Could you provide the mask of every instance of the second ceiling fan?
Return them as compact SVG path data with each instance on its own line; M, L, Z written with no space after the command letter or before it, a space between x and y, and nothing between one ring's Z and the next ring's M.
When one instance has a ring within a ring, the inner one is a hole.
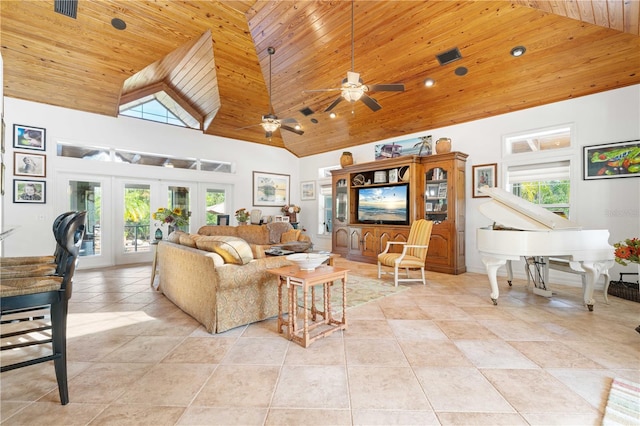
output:
M268 47L267 51L269 55L269 113L262 116L261 123L240 128L243 129L260 125L264 128L266 138L271 138L274 132L279 129L290 131L299 135L303 135L304 133L296 119L292 118L279 119L274 113L271 96L272 88L271 82L272 72L271 56L275 53L275 47ZM294 127L289 126L288 124L294 125Z
M363 81L360 77L360 74L354 71L354 1L352 0L351 5L351 71L347 71L347 77L341 81L341 87L337 88L313 90L307 90L307 92L316 92L339 91L341 92L340 96L333 101L323 112L329 112L343 100L347 100L353 104L358 101L362 101L367 106L374 112L380 110L382 106L365 92L384 91L401 92L405 89L404 84L385 84L365 85Z

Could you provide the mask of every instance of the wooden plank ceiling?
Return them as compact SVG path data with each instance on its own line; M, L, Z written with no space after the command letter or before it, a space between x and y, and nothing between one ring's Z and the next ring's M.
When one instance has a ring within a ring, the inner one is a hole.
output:
M351 67L351 1L181 1L79 0L76 20L53 12L53 0L1 1L0 39L4 64L4 92L6 96L116 117L121 99L160 79L168 90L184 98L184 106L204 121L204 133L282 147L301 157L409 134L640 83L640 4L639 0L545 1L355 1L353 68L367 84L404 83L405 92L371 92L383 108L375 113L361 103L342 102L333 110L338 116L332 120L324 111L340 92L307 92L315 89L337 88ZM184 74L186 59L173 74L159 67L178 52L193 51L207 30L211 33L218 99L210 95L211 85L199 80L213 66L210 57L194 68L190 83L181 85L166 76ZM259 124L262 115L269 113L269 58L267 47L277 48L272 58L272 104L277 117L298 119L305 132L303 136L281 130L268 140ZM441 66L435 55L457 47L463 58ZM509 51L517 45L526 46L526 54L516 59ZM124 20L127 29L118 31L111 24L112 17ZM431 88L424 88L424 79L433 78L437 83ZM137 74L128 88L122 91L126 80ZM462 66L468 70L460 77L454 71ZM302 109L310 108L314 113L304 116ZM153 63L158 76L148 72Z

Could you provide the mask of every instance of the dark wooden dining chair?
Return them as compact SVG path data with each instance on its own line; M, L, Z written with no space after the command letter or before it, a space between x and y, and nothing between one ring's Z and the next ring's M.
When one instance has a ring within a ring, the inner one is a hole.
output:
M8 278L3 275L0 287L0 325L2 325L2 351L16 351L36 345L51 345L51 352L43 356L34 356L22 361L14 362L0 367L0 373L53 360L60 397L61 404L66 405L69 401L67 381L66 340L68 301L72 293L72 283L80 248L85 231L86 212L72 212L61 219L54 232L57 244L55 266L52 273L42 272L40 276L34 270L42 266L37 264L23 265L23 267L34 267L29 276L24 276ZM43 323L43 311L49 309L50 324ZM3 263L2 274L7 269ZM30 353L25 350L22 355L26 356Z

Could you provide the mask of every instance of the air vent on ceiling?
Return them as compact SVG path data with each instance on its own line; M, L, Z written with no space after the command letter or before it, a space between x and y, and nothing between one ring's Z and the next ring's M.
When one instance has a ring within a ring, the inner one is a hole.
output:
M77 12L78 0L54 0L54 8L55 12L59 13L72 18L77 19Z
M314 112L311 108L307 107L304 108L299 111L305 116L308 116L314 114Z
M447 51L436 55L436 57L441 65L445 65L455 61L461 59L462 57L458 48L457 47Z

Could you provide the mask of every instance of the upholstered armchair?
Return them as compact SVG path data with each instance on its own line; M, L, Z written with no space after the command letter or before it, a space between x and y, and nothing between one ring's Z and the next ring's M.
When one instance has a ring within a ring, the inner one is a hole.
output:
M394 274L394 284L397 288L399 282L420 281L426 286L425 273L424 271L429 242L433 226L433 222L422 219L415 221L412 224L407 242L388 242L383 252L378 255L378 279L383 273ZM409 273L412 269L420 269L421 273L421 278L410 278ZM402 245L402 253L388 251L395 245ZM406 278L399 278L399 268L405 269ZM393 268L393 271L382 271L383 266Z

